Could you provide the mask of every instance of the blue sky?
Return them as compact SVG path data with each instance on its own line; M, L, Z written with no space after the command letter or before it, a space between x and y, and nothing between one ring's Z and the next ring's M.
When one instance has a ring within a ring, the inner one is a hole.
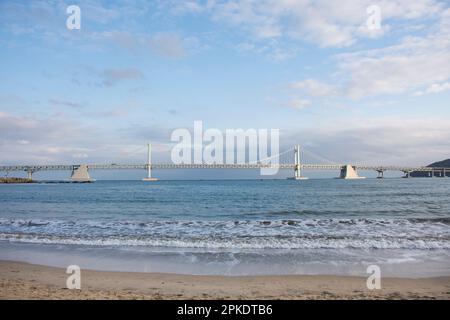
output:
M142 162L145 158L145 143L150 139L154 146L154 159L162 161L167 160L171 150L170 134L176 127L192 128L194 120L203 120L205 128L280 128L282 150L299 143L311 152L338 163L397 164L420 165L450 157L450 6L448 2L435 0L345 1L336 6L336 1L279 0L245 1L14 1L2 0L0 6L0 164L38 163ZM73 3L81 8L81 30L68 30L66 8ZM368 30L366 8L375 3L381 10L381 30ZM305 155L305 161L318 162L313 158Z

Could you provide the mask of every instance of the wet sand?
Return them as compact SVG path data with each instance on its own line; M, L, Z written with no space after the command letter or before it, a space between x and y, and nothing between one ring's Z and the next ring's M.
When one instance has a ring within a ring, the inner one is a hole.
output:
M368 290L366 286L366 278L360 277L338 276L305 276L301 275L275 276L208 276L150 273L116 272L110 272L87 270L81 270L81 290L70 290L66 288L66 280L69 275L65 273L66 269L16 262L0 261L0 299L7 299L450 299L450 277L424 278L420 279L398 278L382 278L382 288L378 290Z

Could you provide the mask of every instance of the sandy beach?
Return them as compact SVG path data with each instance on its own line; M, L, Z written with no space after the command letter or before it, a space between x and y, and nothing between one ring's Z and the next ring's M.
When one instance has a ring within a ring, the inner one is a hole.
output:
M367 290L366 285L366 279L361 277L333 276L303 276L299 275L283 276L207 276L149 273L109 272L86 270L81 271L81 290L70 290L66 288L67 275L64 269L18 262L0 261L0 299L7 299L450 299L450 277L425 278L421 279L393 278L382 278L382 290Z

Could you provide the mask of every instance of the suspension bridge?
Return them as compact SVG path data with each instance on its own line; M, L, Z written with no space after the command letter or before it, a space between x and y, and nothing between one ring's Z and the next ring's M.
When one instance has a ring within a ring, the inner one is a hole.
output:
M293 170L293 175L290 179L299 180L308 179L302 175L302 170L332 170L340 172L339 178L344 179L363 179L357 172L364 170L378 172L378 178L383 178L386 171L392 171L403 172L405 178L409 178L412 172L425 172L430 177L445 177L450 168L426 167L367 165L335 164L333 163L325 164L315 164L301 163L300 158L300 146L298 145L290 149L266 159L252 162L240 163L183 163L179 164L171 163L152 163L151 158L151 145L148 143L148 154L147 163L141 164L84 164L62 165L20 165L0 166L0 172L4 172L7 176L10 172L27 172L27 178L31 180L33 173L43 171L70 171L71 175L70 180L74 182L89 182L94 180L90 178L89 171L94 170L147 170L147 176L142 181L156 181L157 179L152 176L152 170L169 169L262 169L266 168L285 169Z

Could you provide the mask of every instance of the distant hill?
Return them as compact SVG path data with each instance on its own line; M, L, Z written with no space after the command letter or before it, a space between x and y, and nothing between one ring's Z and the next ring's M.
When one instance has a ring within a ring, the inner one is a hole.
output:
M432 163L426 166L428 167L432 167L449 168L448 172L446 172L446 177L450 177L450 159L445 159L447 160L444 160ZM429 177L429 173L427 172L412 172L411 175L413 177ZM438 175L438 173L435 174Z
M427 166L428 167L441 167L450 168L450 159L445 159L447 160L443 160L441 161L435 162Z

